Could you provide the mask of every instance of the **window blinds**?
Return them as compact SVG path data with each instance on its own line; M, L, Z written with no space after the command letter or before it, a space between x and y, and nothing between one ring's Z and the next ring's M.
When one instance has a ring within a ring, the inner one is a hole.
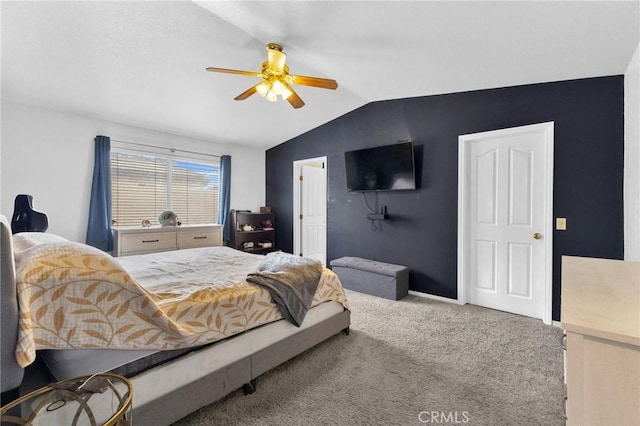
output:
M111 151L112 192L112 216L115 226L140 226L142 220L149 219L153 225L158 225L158 215L165 210L173 210L182 224L200 224L217 222L219 191L219 162L203 162L151 154Z
M171 209L177 214L180 221L186 224L217 223L219 197L219 165L205 164L186 161L173 161L171 169Z

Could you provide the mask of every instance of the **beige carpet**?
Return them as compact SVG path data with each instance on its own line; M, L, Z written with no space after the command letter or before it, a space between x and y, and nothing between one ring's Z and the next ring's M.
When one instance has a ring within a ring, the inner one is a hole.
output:
M397 302L348 291L352 309L351 335L339 334L257 379L257 393L247 396L238 391L176 423L182 425L416 425L424 424L512 426L517 425L564 425L563 409L564 399L561 330L533 319L469 305L460 306L409 295Z

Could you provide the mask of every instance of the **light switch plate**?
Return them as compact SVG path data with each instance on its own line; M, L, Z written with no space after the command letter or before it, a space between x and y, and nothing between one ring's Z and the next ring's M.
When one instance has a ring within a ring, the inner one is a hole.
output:
M556 218L556 230L566 230L567 228L567 219L565 218Z

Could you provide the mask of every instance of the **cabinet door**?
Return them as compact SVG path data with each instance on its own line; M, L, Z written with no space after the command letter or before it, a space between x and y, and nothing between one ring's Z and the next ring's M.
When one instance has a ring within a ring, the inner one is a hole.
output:
M221 229L218 227L207 227L209 228L183 230L179 230L177 240L179 249L193 248L200 247L218 246L222 245Z
M614 425L640 425L640 347L637 346L577 333L567 332L567 426Z
M121 237L121 247L120 251L122 255L134 254L161 251L175 250L177 247L175 232L143 232L137 233L124 233Z

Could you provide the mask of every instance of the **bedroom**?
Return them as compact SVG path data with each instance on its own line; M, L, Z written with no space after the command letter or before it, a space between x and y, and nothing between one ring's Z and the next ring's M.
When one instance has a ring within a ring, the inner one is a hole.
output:
M549 10L528 6L519 23L530 30L505 47L508 57L490 56L480 43L500 43L504 35L488 31L525 6L505 3L500 11L465 4L453 9L415 5L396 9L398 19L387 23L396 37L384 37L363 20L356 29L347 17L354 16L343 3L340 18L299 7L283 15L267 7L240 5L237 9L214 4L131 4L122 12L115 6L42 4L19 7L6 2L2 6L3 27L1 185L1 212L10 218L16 193L32 193L36 208L49 214L51 232L75 241L85 241L93 157L91 142L98 133L129 141L233 156L231 208L258 210L261 205L271 205L279 218L278 248L293 251L292 220L286 212L291 211L291 162L301 159L329 155L329 215L327 260L351 254L407 265L412 269L411 290L447 298L456 298L457 135L554 120L563 126L556 140L555 217L568 217L568 232L555 235L552 320L559 321L559 256L565 254L639 260L638 131L638 20L621 5L617 7L574 3ZM405 225L385 223L383 233L371 232L359 199L348 198L342 174L330 174L345 150L390 143L411 137L424 149L423 189L417 194L380 195L381 204L388 204L391 215L409 215ZM295 112L286 103L271 105L257 98L235 103L232 98L247 87L249 79L205 73L206 65L250 69L264 59L264 43L282 40L294 72L335 78L341 84L337 92L306 90L300 92L308 105ZM438 30L438 19L446 16L457 30L468 24L485 35L459 58L452 47L466 36ZM395 51L418 62L400 61L402 76L397 88L384 79L398 80L397 71L382 70L368 77L379 55L391 55ZM534 74L524 75L517 63L527 63L527 53L541 59ZM384 15L384 7L367 5L374 16ZM538 45L530 41L545 30L546 37ZM348 49L342 39L352 42L358 53ZM315 23L317 36L311 37L310 21ZM579 162L573 161L573 152L580 152ZM41 63L51 67L44 75ZM434 51L433 57L418 53ZM335 25L328 34L325 25ZM413 13L411 7L426 8Z

